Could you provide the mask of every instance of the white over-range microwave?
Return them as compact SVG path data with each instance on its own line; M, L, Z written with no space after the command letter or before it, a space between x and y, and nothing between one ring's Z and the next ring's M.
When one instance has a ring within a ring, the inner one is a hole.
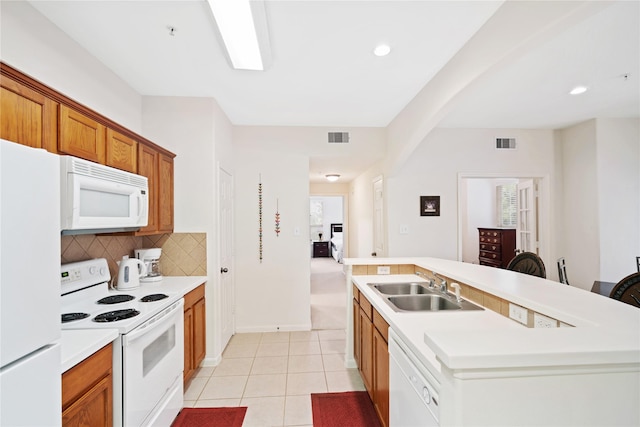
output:
M112 232L135 231L148 224L148 181L145 177L71 156L61 156L61 226L62 234L90 234Z

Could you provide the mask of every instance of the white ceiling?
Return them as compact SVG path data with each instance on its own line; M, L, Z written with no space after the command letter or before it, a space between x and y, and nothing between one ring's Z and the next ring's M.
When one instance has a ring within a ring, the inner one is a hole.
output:
M492 15L503 1L344 1L266 0L265 6L272 56L271 66L264 72L232 70L219 43L214 20L205 1L88 1L29 1L32 5L79 43L142 95L214 97L235 125L297 126L356 127L385 127ZM440 125L449 127L496 128L558 128L595 117L636 117L640 115L640 3L634 0L618 2L562 33L552 41L485 76L468 90ZM366 162L344 162L336 172L347 176L364 170ZM393 50L387 57L379 58L372 54L373 47L382 41L390 44ZM587 84L592 90L578 97L567 97L567 93L575 84ZM176 27L175 36L169 36L168 26ZM332 161L324 158L324 166Z

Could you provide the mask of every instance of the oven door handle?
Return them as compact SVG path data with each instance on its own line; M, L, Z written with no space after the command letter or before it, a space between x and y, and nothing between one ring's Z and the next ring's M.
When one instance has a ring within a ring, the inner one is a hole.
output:
M167 324L173 322L172 318L174 313L180 309L181 313L185 300L181 299L161 312L131 332L123 336L123 346L129 345L142 336L152 331L157 328L161 328Z

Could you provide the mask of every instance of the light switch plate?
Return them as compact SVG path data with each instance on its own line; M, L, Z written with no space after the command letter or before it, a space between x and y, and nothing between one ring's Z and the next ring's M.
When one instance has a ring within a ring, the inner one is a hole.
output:
M390 274L390 266L378 266L377 269L377 274L380 275L386 275Z

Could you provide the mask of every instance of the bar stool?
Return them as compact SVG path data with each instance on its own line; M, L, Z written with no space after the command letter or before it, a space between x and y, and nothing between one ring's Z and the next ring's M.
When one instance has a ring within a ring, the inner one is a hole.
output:
M640 308L640 272L634 273L620 280L613 288L610 295L611 298L615 299Z
M546 278L546 270L543 261L537 254L530 252L521 252L512 259L507 266L506 269L537 277Z

